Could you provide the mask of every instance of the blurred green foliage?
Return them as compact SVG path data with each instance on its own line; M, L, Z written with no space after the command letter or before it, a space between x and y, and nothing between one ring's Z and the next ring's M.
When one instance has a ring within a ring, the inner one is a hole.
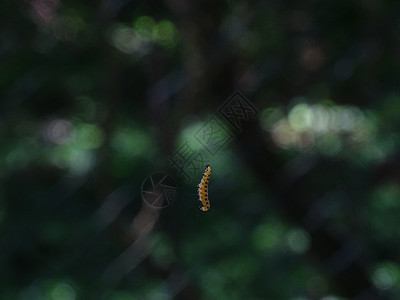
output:
M400 299L399 233L400 195L399 176L400 112L399 69L400 4L395 1L192 1L62 1L56 0L8 1L0 3L0 179L0 219L1 245L0 298L26 300L127 299L324 299ZM258 117L243 123L238 133L224 121L232 140L215 155L209 155L195 136L237 88L258 108ZM203 171L198 170L188 182L171 164L171 156L184 143L205 155L213 170L210 183L211 210L206 213L199 211L196 190ZM155 170L173 174L178 186L176 201L164 209L151 209L141 200L142 181Z

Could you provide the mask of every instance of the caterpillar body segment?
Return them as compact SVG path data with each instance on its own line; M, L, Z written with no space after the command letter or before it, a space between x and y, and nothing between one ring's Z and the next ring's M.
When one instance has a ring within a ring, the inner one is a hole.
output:
M204 211L204 212L209 210L210 208L210 201L208 195L208 189L211 172L211 168L210 165L206 165L204 173L200 183L198 185L198 191L199 201L201 202L200 209L200 210Z

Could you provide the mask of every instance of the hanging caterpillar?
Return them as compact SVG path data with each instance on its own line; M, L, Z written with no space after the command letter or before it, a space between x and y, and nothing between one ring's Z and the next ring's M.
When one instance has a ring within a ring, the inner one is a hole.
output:
M203 211L208 211L210 208L210 202L208 196L208 186L210 178L211 173L211 169L210 165L206 165L205 168L201 181L198 185L198 192L199 200L201 204L199 208Z

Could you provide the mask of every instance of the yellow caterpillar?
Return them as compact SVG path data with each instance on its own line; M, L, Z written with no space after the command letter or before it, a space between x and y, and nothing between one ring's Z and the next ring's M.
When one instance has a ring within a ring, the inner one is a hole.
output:
M199 201L203 204L198 208L203 211L208 211L210 208L210 202L208 196L208 186L210 178L211 173L211 169L210 165L206 165L204 173L200 183L198 185L198 191Z

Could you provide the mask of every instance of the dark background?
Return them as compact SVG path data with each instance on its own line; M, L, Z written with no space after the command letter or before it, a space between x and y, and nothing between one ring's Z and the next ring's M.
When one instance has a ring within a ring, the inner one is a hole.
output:
M186 1L180 0L150 1L117 0L113 1L9 0L0 2L0 179L0 298L26 300L127 299L400 299L400 236L400 195L399 130L400 122L400 2L367 0L291 1ZM198 209L197 184L202 176L203 166L193 172L190 180L170 164L170 159L185 142L198 151L205 152L193 136L237 89L258 109L258 116L242 123L229 144L206 160L212 167L210 186L211 210L205 213ZM175 202L163 209L155 209L143 203L141 195L142 183L148 175L157 171L168 172L176 179L178 193Z

